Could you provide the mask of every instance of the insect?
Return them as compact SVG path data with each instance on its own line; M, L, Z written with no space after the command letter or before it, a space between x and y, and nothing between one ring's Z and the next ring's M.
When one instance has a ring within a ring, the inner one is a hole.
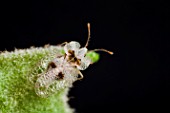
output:
M83 73L82 75L81 70L84 70L88 68L90 64L91 64L97 61L99 59L95 57L98 55L95 51L102 51L106 52L110 54L112 54L114 53L105 49L98 49L90 50L88 51L87 47L89 43L90 35L90 23L87 23L88 31L88 38L86 43L84 47L80 48L80 44L78 42L74 41L68 42L70 43L65 42L62 44L59 45L63 48L63 50L64 54L62 55L56 56L52 61L48 62L47 68L46 71L40 74L35 83L35 90L36 94L42 97L46 97L57 92L58 91L67 87L71 87L73 83L74 82L83 78Z

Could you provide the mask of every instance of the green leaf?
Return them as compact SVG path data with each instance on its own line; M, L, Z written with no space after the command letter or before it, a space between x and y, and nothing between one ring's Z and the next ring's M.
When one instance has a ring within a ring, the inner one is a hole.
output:
M55 94L46 98L42 98L35 94L34 87L35 85L33 79L29 79L35 70L40 71L37 67L40 65L40 61L45 58L58 54L62 54L62 52L63 48L56 46L48 46L50 47L42 48L33 48L21 50L16 50L12 52L7 52L7 51L0 54L0 113L72 113L73 111L69 106L67 102L67 94L69 90L68 88L59 91ZM45 68L44 70L41 71L45 71Z

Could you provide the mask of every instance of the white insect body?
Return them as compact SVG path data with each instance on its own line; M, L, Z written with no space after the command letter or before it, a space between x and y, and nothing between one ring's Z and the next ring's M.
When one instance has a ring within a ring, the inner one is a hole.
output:
M71 87L73 83L74 82L83 78L83 76L80 71L80 70L84 70L92 63L91 59L87 56L86 55L88 50L87 48L90 37L90 25L88 22L88 39L86 43L85 47L80 48L80 44L78 42L74 41L72 41L68 43L61 44L60 46L63 45L64 53L66 54L59 56L55 57L52 61L48 62L47 68L46 72L42 73L39 75L35 84L35 90L36 94L42 97L44 97L49 96L49 95L54 93L59 90L63 89L66 87ZM104 51L110 53L108 54L113 54L113 53L104 49L96 49L90 51ZM46 63L42 64L40 65L46 65ZM80 74L80 78L79 76Z
M72 66L64 60L64 57L60 57L62 58L56 58L51 62L49 64L48 68L46 72L39 75L40 76L37 80L35 84L35 90L36 94L42 97L44 97L48 96L53 93L54 93L59 90L64 89L66 87L71 87L73 82L77 80L78 78L79 70L76 68Z

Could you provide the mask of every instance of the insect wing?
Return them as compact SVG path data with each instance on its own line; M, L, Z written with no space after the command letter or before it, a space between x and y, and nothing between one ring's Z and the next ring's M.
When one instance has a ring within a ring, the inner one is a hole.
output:
M75 67L70 65L66 65L68 66L65 66L63 71L64 71L65 76L64 77L65 83L65 87L69 87L70 86L71 87L73 83L74 82L79 79L78 78L79 70Z
M62 73L64 73L64 78L62 79L54 80L54 82L48 87L46 93L47 91L48 95L54 94L63 89L67 88L68 87L72 87L73 82L75 82L77 80L78 72L76 68L69 70L68 69Z
M56 68L54 68L49 70L48 69L46 73L42 73L38 79L37 80L35 84L35 90L36 94L42 97L47 97L52 94L56 93L58 91L63 89L67 87L71 87L73 83L73 82L77 80L79 70L76 68L70 65L70 64L66 62L65 61L61 67L60 63L56 63L58 64ZM62 79L59 75L59 73L62 73L63 75ZM60 59L56 59L54 61L58 60ZM64 58L59 58L62 59Z
M45 97L49 95L48 89L51 84L53 84L56 78L55 75L57 74L57 70L53 69L54 70L47 71L46 73L42 73L38 79L37 80L35 84L35 90L36 94L42 97Z

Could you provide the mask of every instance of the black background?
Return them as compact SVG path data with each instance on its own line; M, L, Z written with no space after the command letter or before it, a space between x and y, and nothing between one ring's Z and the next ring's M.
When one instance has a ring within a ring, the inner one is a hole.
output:
M28 48L31 46L37 46L35 47L43 46L48 43L54 45L67 41L79 41L83 47L87 39L87 30L86 23L91 22L91 36L90 43L88 47L90 49L101 48L105 48L114 52L112 56L101 51L101 58L99 62L90 66L87 70L83 71L84 77L83 81L78 81L73 85L75 86L70 92L70 105L75 108L78 113L82 113L106 111L110 111L110 112L126 110L126 111L133 110L139 111L148 109L152 111L159 110L168 110L170 101L170 90L169 55L169 21L170 21L169 14L169 5L162 0L152 2L141 0L128 1L124 0L107 1L69 0L61 0L45 1L41 0L27 1L23 0L23 1L4 2L1 12L1 18L0 51L8 50L10 51L16 48Z

